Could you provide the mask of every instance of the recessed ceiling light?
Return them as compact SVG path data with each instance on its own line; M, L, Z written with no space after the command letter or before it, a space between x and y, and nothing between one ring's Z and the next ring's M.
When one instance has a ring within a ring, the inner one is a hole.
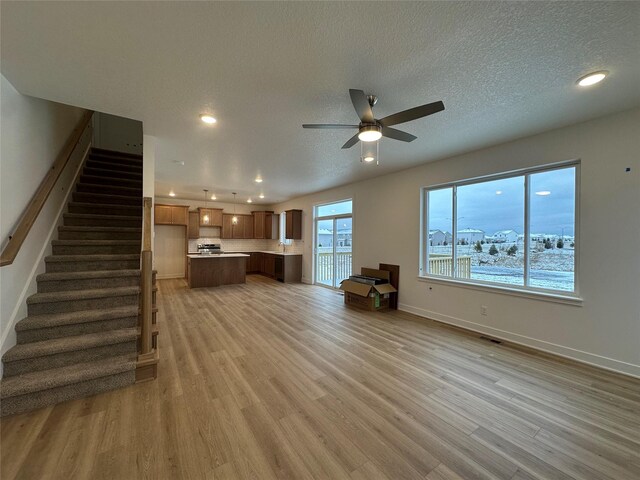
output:
M546 191L547 190L543 191L539 191L535 192L537 194L535 195L543 196L547 196L551 194L551 191Z
M218 198L214 195L212 195L211 198L211 200L215 200Z
M185 162L181 160L174 160L173 163L176 164L184 166L185 164Z
M265 195L264 194L260 194L259 197L260 199L264 199L265 197Z
M372 142L380 139L382 135L381 131L381 127L374 125L370 125L368 126L362 127L358 135L359 140L366 142Z
M255 178L255 182L258 183L262 183L263 181L263 179L259 176Z
M494 193L496 193L496 195L501 195L503 192L500 190L498 190Z
M214 124L218 121L214 117L208 114L203 114L199 116L201 117L200 118L204 123L209 124Z
M367 156L363 158L364 161L368 163L369 163L374 161L374 157L372 156Z
M590 86L596 84L600 82L607 76L608 72L606 71L596 71L598 72L593 72L578 79L577 84L583 87Z
M169 191L169 196L174 197L175 197L176 194L172 191L170 193Z
M247 201L247 203L252 203L252 199L250 197Z

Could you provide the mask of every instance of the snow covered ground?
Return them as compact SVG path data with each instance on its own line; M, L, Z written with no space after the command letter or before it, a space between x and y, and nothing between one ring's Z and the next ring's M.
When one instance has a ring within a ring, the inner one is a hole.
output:
M516 255L509 255L505 252L514 244L495 244L499 254L493 255L488 254L491 244L482 244L483 252L475 252L475 245L457 245L457 255L471 257L471 278L477 280L523 286L524 282L524 246L521 242L516 245L518 249ZM542 244L534 244L530 252L530 286L539 288L568 291L574 291L574 249L570 247L546 249ZM451 246L436 246L430 248L430 253L445 255L451 255Z

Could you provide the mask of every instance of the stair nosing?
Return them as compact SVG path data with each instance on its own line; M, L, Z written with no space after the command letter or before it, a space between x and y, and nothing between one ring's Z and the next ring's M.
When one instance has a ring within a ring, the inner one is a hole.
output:
M74 225L66 226L62 225L58 227L58 231L82 231L84 232L89 231L112 232L132 232L130 233L142 232L142 227L130 227L108 226L96 226Z
M58 354L90 349L102 346L112 345L129 342L137 340L137 327L131 327L122 329L63 337L15 345L2 356L2 361L5 363L45 357ZM45 350L49 346L52 350Z
M140 269L123 269L121 270L101 270L81 271L59 272L47 272L39 274L36 278L37 282L73 280L95 279L104 278L133 277L140 275Z
M90 299L114 297L125 296L138 295L140 291L140 286L126 286L124 287L113 287L93 289L67 290L55 292L46 292L36 293L29 296L26 301L27 305L37 305L49 303L56 303Z
M125 218L129 219L134 218L142 218L142 215L126 215L96 214L74 213L67 213L69 212L63 214L63 217L72 218L83 218L114 219L120 219Z
M140 245L140 241L135 239L131 240L122 240L100 239L72 239L66 240L52 240L51 243L52 245L67 246L95 246L104 245L119 246L136 245Z
M91 380L110 376L129 371L135 370L136 362L135 354L110 357L103 359L69 365L53 369L30 372L25 374L2 378L2 387L0 391L0 398L5 399L30 394L41 391L72 385ZM24 385L25 380L28 384Z
M140 258L140 254L89 254L87 255L52 255L45 257L45 262L76 262L99 261L108 261L131 260L135 260Z
M85 177L97 178L116 181L127 182L132 182L142 184L142 179L137 180L133 180L114 177L101 176L83 173L81 177ZM119 185L114 185L117 186Z
M142 187L138 188L122 186L123 185L118 185L98 184L80 181L76 184L90 187L95 188L97 187L102 188L115 188L119 189L138 190L142 191ZM83 193L93 193L91 192L80 192Z
M97 310L95 309L56 313L50 314L30 315L22 319L16 323L16 331L24 332L33 330L82 324L121 318L138 317L139 313L139 305L127 305Z

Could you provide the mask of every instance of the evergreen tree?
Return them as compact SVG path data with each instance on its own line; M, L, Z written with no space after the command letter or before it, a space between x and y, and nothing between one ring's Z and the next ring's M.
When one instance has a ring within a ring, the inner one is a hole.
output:
M492 255L496 255L498 254L498 250L495 245L496 244L492 244L489 250L489 254Z
M544 248L547 249L551 249L553 248L553 244L551 242L549 238L547 238L544 243Z
M507 251L507 254L511 256L515 256L517 251L518 250L516 245L512 245Z
M476 252L480 253L484 250L483 249L482 245L480 241L477 241L474 248Z
M560 249L564 247L564 243L562 238L559 238L557 242L556 247Z

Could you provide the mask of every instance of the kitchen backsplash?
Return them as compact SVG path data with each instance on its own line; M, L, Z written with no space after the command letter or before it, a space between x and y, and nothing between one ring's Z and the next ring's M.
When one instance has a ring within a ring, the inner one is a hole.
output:
M197 245L203 243L212 243L221 244L221 249L226 252L259 251L281 251L282 247L277 240L253 239L224 239L209 237L204 237L197 239L189 239L189 253L197 253ZM300 241L293 240L291 245L286 245L286 252L297 253L302 254L304 243Z

